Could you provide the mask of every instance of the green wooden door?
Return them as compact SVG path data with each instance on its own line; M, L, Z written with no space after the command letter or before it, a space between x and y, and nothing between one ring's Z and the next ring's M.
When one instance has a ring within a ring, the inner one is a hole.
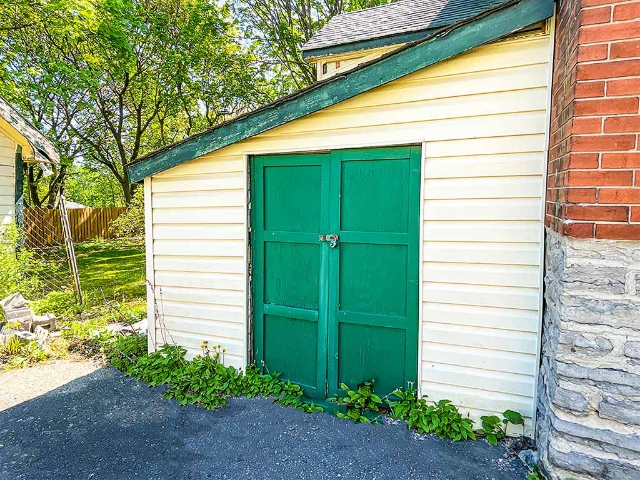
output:
M325 398L336 393L341 382L353 387L364 381L374 379L376 392L385 394L417 378L420 147L386 148L333 151L329 154L254 157L252 167L252 218L255 361L268 370L282 372L282 378L301 384L311 398ZM321 235L338 235L334 245Z

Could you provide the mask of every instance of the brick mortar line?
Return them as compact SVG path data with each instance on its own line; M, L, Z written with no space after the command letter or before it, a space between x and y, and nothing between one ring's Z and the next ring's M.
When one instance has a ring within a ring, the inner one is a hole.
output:
M608 54L608 58L600 60L596 60L578 61L576 65L581 65L608 64L617 62L632 61L640 59L640 56L627 57L609 58L610 52L609 50ZM577 80L578 83L584 80ZM600 80L606 80L605 78ZM626 76L622 78L627 78Z

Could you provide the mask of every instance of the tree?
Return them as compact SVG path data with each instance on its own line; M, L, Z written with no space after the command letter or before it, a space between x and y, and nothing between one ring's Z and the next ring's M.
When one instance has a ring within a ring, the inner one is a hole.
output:
M300 47L332 17L343 12L352 11L388 3L390 0L234 0L234 9L246 30L247 36L258 45L262 56L275 73L274 78L284 92L302 88L315 81L316 75L314 66L303 59Z
M120 185L125 202L130 203L134 188L127 179L128 164L147 152L204 129L270 100L272 95L265 78L266 67L256 62L251 48L236 42L237 29L227 8L208 0L70 0L19 0L13 21L9 27L0 23L0 36L4 35L0 56L0 91L14 98L22 96L30 100L17 106L30 118L43 106L61 116L61 121L46 126L44 134L51 133L76 161L99 170L107 169ZM34 172L34 182L38 182L38 174Z
M119 184L110 171L105 168L95 168L84 165L74 165L67 173L64 190L66 199L91 207L100 208L109 207L124 206L125 202L122 190Z

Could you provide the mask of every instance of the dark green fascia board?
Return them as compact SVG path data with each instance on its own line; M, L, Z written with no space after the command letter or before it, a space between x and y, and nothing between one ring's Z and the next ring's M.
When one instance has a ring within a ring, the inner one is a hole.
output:
M301 52L304 60L350 52L376 48L393 45L408 43L422 39L435 31L434 27L406 33L393 35L344 44L325 47L315 49L311 49Z
M23 220L24 194L24 163L22 153L22 147L18 146L15 154L14 177L14 196L15 218L15 222L18 226L22 226Z
M501 38L552 16L554 0L521 0L504 4L470 20L440 30L428 38L415 44L410 44L342 75L338 75L282 100L231 121L216 128L194 136L155 152L129 165L128 174L130 182L137 182L188 161L246 139L346 100L481 45Z

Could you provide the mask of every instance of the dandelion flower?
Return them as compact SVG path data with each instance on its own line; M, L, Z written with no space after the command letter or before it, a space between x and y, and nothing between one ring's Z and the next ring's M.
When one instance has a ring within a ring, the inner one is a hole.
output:
M222 351L224 353L228 350L225 348L223 348Z
M214 360L215 359L217 359L219 355L216 353L213 355Z
M202 356L200 354L196 354L195 357L195 358L199 358Z

